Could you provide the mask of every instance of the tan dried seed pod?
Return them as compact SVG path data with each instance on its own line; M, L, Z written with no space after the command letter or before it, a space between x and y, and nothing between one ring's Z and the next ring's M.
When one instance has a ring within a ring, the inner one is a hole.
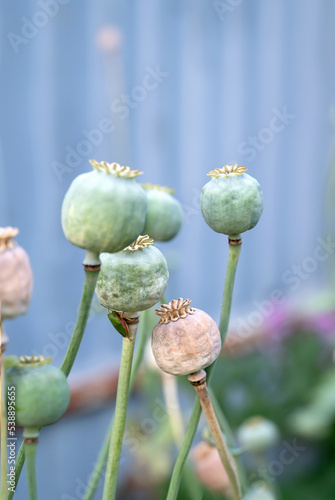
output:
M230 494L230 483L229 478L220 458L218 451L215 446L212 446L204 440L195 446L193 450L192 457L193 458L195 471L199 482L209 490L215 493L226 495Z
M214 321L208 314L201 310L190 307L190 300L181 298L177 300L173 300L168 304L163 304L160 309L156 310L156 314L162 317L159 322L153 330L152 341L152 351L157 364L164 372L176 375L188 375L203 369L213 363L220 353L221 349L221 341L219 329Z
M33 277L29 257L23 248L18 245L11 239L18 235L18 229L10 227L0 228L0 292L1 314L1 320L15 317L26 313L29 306L33 283Z

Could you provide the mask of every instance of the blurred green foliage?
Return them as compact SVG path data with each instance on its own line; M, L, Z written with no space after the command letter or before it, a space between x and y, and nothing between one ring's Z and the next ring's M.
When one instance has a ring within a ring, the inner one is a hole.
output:
M211 385L221 407L224 411L234 432L245 419L255 415L260 415L269 419L276 423L281 433L280 441L268 452L261 466L257 459L249 454L243 454L243 462L247 470L247 477L253 481L265 478L276 491L278 500L335 500L335 416L323 437L308 438L297 431L292 432L291 417L297 410L301 412L313 405L315 396L323 392L325 398L335 395L335 377L333 388L326 373L333 371L333 348L330 341L312 331L295 331L282 340L270 338L257 347L247 348L232 356L227 355L221 358L216 366ZM146 451L148 462L146 477L150 477L151 462L160 462L166 468L169 462L171 468L150 486L149 482L145 498L150 499L165 498L173 465L178 449L172 442L171 433L167 432L168 420L164 418L155 431L146 436ZM190 458L181 484L178 500L215 500L223 497L211 493L198 484ZM153 412L158 401L163 401L159 372L146 372L142 380L142 387L138 397L143 398L149 415ZM184 377L179 377L180 400L186 426L195 396L193 389ZM206 423L202 422L196 441L200 439ZM142 415L137 415L137 422L141 421ZM322 385L327 385L327 390L321 390ZM199 497L195 496L195 491L199 491ZM145 455L141 454L142 463Z

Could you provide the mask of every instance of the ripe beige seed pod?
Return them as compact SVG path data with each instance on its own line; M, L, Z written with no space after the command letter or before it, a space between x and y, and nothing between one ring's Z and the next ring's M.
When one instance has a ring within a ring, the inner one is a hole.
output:
M18 229L10 227L0 228L0 292L1 314L1 320L15 317L26 313L28 309L30 301L33 283L33 277L29 257L23 248L18 245L12 239L19 233Z
M188 375L201 370L212 364L219 355L221 350L221 341L219 329L214 321L208 314L201 310L190 307L190 300L179 298L178 300L173 300L168 304L163 304L160 309L156 310L156 314L161 317L160 321L153 330L152 343L152 352L159 367L165 372L174 375Z
M202 441L195 446L192 456L193 458L195 471L199 482L212 492L225 495L229 495L231 490L229 478L220 458L217 448L215 446L211 446L208 442Z

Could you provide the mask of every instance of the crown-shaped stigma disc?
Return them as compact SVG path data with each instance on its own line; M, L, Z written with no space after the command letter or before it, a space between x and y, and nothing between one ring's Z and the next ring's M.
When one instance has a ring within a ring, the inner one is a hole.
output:
M12 239L16 237L20 231L16 228L14 228L10 226L7 227L0 227L0 252L14 247L16 246L16 244Z
M89 160L93 168L101 172L105 172L105 173L114 175L118 177L129 178L134 178L144 173L135 169L131 169L127 166L122 166L117 163L109 163L104 161L100 162L93 160Z
M172 321L177 321L178 319L187 317L190 314L194 314L195 310L194 308L190 307L191 300L179 298L179 299L172 300L169 304L162 304L160 308L154 311L156 314L161 317L159 323L162 324L166 324Z
M239 176L241 175L247 170L245 166L241 165L238 165L237 163L230 166L225 164L222 168L218 168L211 171L207 174L208 176L217 178L221 176L225 176L227 179L231 174Z
M130 245L126 247L123 251L131 251L133 252L138 250L142 250L147 247L152 245L155 241L147 235L139 235L137 239Z

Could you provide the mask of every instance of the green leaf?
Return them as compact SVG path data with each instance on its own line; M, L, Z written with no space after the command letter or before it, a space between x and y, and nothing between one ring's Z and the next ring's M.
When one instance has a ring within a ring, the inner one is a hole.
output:
M116 330L124 337L128 337L129 333L129 328L127 323L123 317L122 314L115 311L112 311L112 312L108 314L108 317L111 322Z

